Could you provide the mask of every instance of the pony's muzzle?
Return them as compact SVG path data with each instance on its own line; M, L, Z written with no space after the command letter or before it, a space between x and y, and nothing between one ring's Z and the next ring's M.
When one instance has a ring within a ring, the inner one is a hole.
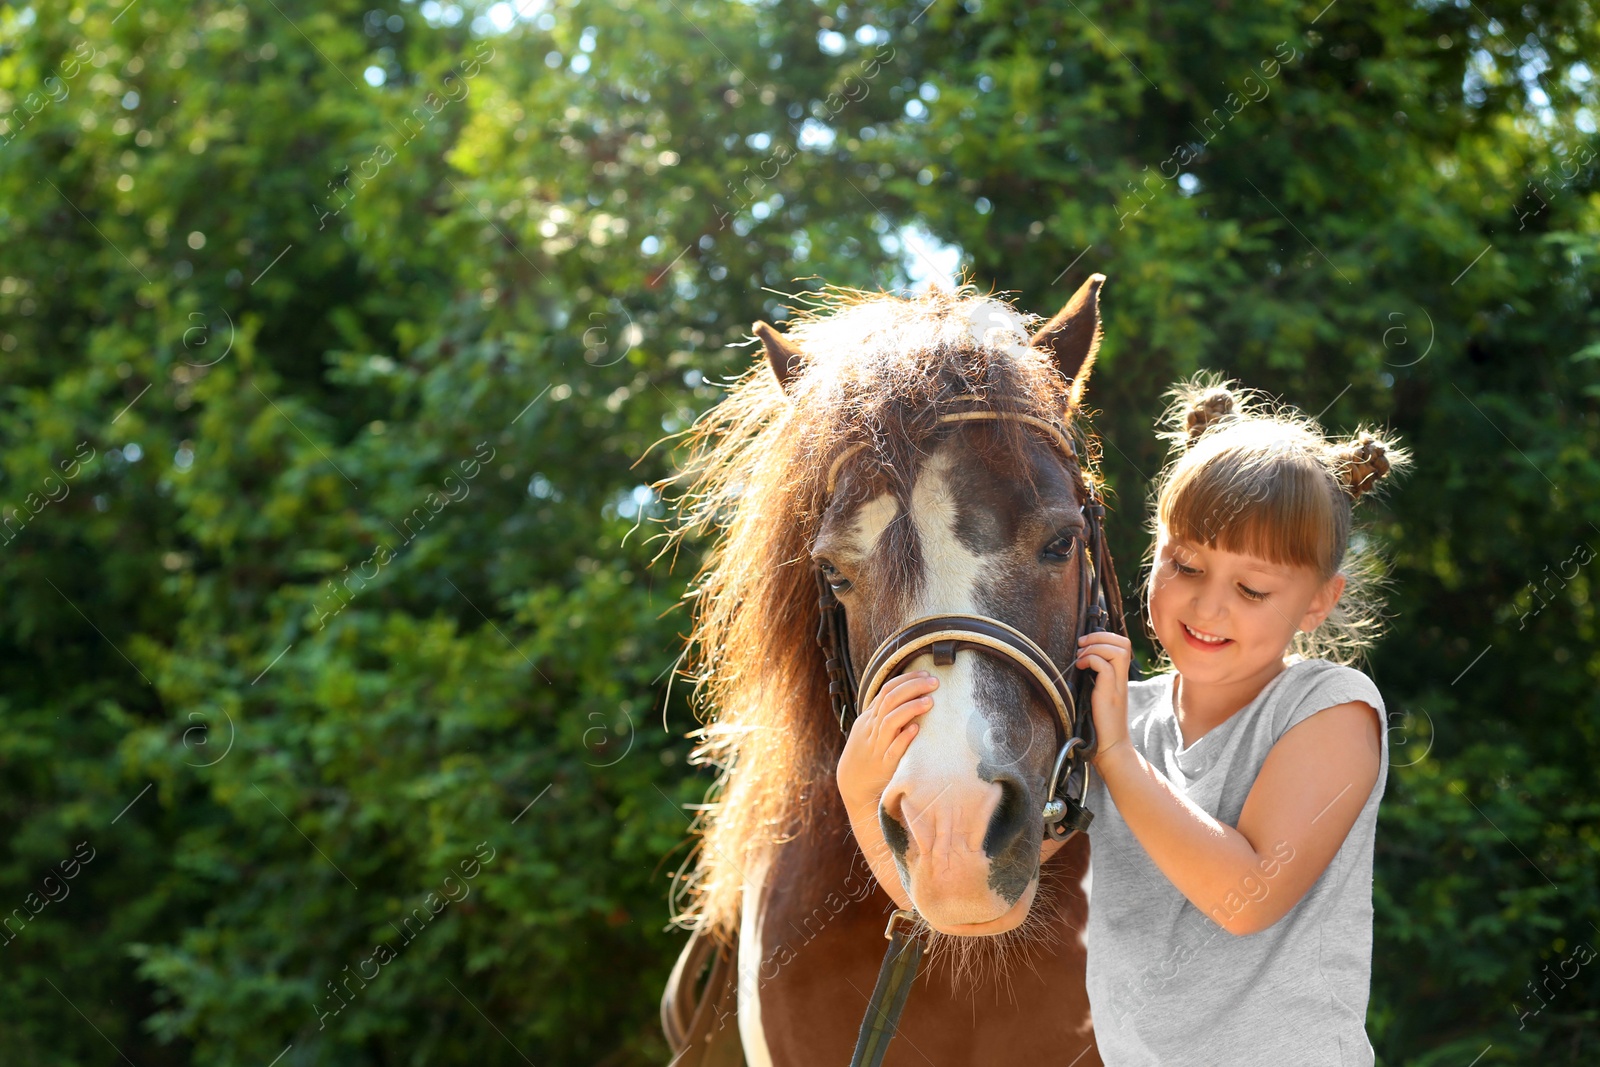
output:
M1028 783L1020 769L997 772L990 781L981 777L941 773L935 765L909 767L887 787L879 807L879 823L897 864L903 882L919 912L935 927L941 930L992 923L1008 913L1026 893L1037 872L1038 822Z

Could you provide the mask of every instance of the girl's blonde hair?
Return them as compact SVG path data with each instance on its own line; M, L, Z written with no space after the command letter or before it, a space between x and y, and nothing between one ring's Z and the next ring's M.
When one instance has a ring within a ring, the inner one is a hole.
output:
M1408 465L1410 454L1364 428L1344 440L1332 440L1313 419L1211 373L1201 373L1170 390L1171 402L1161 421L1174 456L1155 482L1146 596L1154 574L1154 537L1163 528L1180 540L1258 557L1280 564L1309 567L1325 580L1344 573L1347 583L1335 608L1314 632L1296 632L1291 649L1298 657L1357 663L1381 631L1381 566L1360 530L1352 531L1352 505L1379 486L1385 476Z

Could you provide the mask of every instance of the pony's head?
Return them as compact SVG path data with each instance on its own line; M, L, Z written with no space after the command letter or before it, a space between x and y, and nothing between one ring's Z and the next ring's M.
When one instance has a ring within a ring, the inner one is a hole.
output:
M1105 277L1094 274L1054 319L1038 327L1006 303L965 290L905 297L836 292L780 334L762 322L754 326L767 354L695 428L701 448L687 470L699 492L690 496L690 523L722 533L694 590L700 674L718 714L694 757L725 771L695 878L701 920L719 926L737 904L738 872L756 853L839 807L833 773L844 738L829 711L826 673L815 638L819 619L813 568L820 567L847 613L851 660L863 665L882 641L914 618L939 613L992 616L1025 633L1065 670L1074 660L1087 481L1094 477L1028 421L940 421L939 416L981 404L1063 427L1077 414L1100 336L1098 294ZM1041 862L1057 847L1046 840L1041 813L1058 744L1053 707L1013 663L971 651L942 666L928 652L902 663L900 672L926 669L939 678L932 706L881 799L879 820L916 908L935 930L956 935L995 935L1022 925L1038 888Z

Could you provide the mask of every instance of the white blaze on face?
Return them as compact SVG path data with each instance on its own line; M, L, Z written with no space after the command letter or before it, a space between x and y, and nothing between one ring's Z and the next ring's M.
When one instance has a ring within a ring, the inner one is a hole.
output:
M885 791L885 803L897 813L913 839L909 855L918 897L939 898L942 923L981 922L994 918L994 899L978 869L988 867L981 847L1000 787L979 778L978 767L983 755L974 744L986 731L968 718L976 714L976 653L960 653L952 666L935 666L930 653L920 654L901 668L905 671L927 669L939 679L930 711L919 717L920 729ZM963 544L957 535L958 502L950 484L950 449L938 450L924 466L912 491L910 516L923 561L923 582L917 599L909 606L907 618L943 613L982 614L977 594L984 580L987 560ZM886 496L869 501L858 513L857 546L869 552L897 512ZM936 885L946 871L955 884Z
M971 741L983 731L973 729L968 717L976 713L976 653L966 651L950 666L934 666L931 653L924 653L907 665L909 669L929 669L939 681L932 710L923 717L916 744L902 761L894 778L923 785L908 796L902 815L907 822L934 820L934 827L911 826L907 829L921 848L981 849L988 821L960 804L947 807L952 791L970 795L972 787L981 786L980 797L994 788L978 778L979 753ZM912 617L940 613L982 614L978 593L987 561L961 542L956 532L959 505L949 480L950 449L940 449L924 467L912 493L912 517L922 555L924 578L920 594L911 611ZM938 805L923 818L918 816L930 805ZM926 784L939 784L929 796Z

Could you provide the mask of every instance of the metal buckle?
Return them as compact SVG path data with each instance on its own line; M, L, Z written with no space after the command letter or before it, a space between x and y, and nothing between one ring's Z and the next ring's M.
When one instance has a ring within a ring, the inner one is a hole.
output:
M1058 755L1050 780L1050 791L1043 812L1046 836L1057 841L1064 841L1079 832L1086 832L1094 816L1083 804L1089 788L1087 754L1091 748L1081 737L1073 736ZM1074 751L1083 748L1085 763L1084 798L1074 798L1066 791L1072 771L1068 765Z
M1077 833L1086 832L1095 816L1077 800L1069 798L1063 804L1063 813L1057 822L1047 825L1046 832L1051 839L1062 841L1067 840Z
M907 935L911 937L915 928L915 912L897 908L891 915L884 935L886 939L892 940L896 924L903 921L907 924Z
M1051 803L1057 800L1057 794L1065 784L1071 772L1066 769L1074 751L1080 747L1087 747L1083 737L1070 737L1058 754L1050 777L1046 795L1046 818L1050 819L1052 813L1063 809L1051 808ZM1064 776L1063 770L1068 771Z

